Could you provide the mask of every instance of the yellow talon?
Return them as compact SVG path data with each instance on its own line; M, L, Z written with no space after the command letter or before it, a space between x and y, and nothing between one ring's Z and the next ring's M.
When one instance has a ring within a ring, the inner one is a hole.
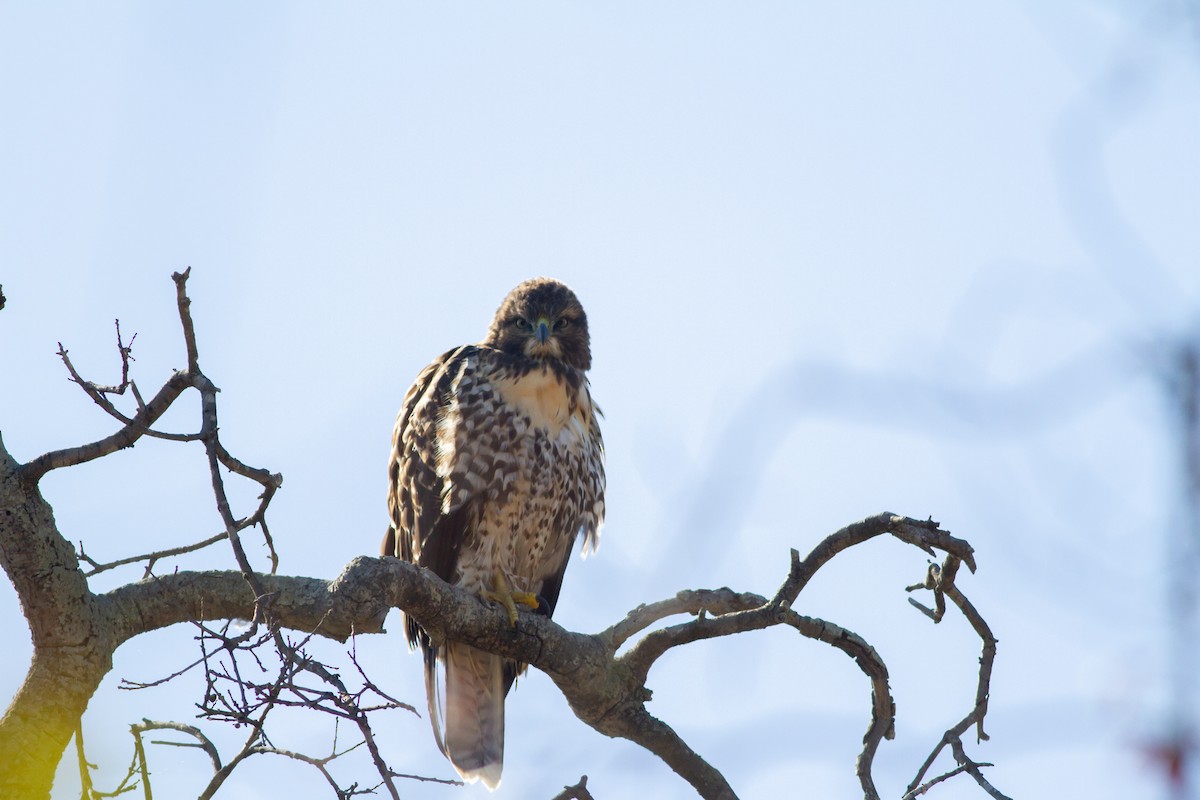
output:
M511 627L516 627L518 616L516 604L520 604L535 610L538 606L538 601L535 594L528 592L514 592L502 571L498 567L494 570L492 588L483 590L482 595L486 600L491 600L499 603L506 609Z

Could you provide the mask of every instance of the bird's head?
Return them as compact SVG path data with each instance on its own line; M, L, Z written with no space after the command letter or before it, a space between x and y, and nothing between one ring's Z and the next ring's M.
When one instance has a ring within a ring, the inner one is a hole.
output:
M583 371L590 367L590 344L586 314L575 295L565 284L549 278L536 278L521 283L510 292L497 311L484 343L510 354L537 360L554 360Z

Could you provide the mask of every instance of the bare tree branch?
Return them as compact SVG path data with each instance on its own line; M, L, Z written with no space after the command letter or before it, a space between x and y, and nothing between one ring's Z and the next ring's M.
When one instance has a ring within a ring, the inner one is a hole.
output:
M901 800L910 800L924 794L938 784L966 771L968 768L968 764L960 764L954 768L930 780L913 790L906 792ZM992 765L979 764L975 766L990 766Z
M145 403L134 381L129 378L129 362L132 358L132 338L129 345L123 344L118 321L116 323L119 352L122 364L122 377L119 385L103 385L83 379L74 366L62 344L58 343L58 354L66 367L72 381L81 387L89 397L107 413L124 425L139 429L142 434L171 441L193 441L199 438L199 434L176 434L156 431L121 413L108 398L108 394L123 395L127 388L131 389L136 401L139 412L145 409Z
M87 384L90 388L101 394L112 394L123 395L127 388L131 387L132 383L129 377L129 363L133 360L132 351L132 346L137 336L136 332L127 345L123 343L119 320L114 321L116 330L117 344L122 366L120 383L112 386L104 386L93 384Z
M187 373L175 373L152 399L133 417L128 425L110 436L92 443L47 453L25 464L21 470L22 478L29 483L37 483L48 471L85 463L132 446L169 407L190 384Z
M699 614L706 610L721 614L737 610L746 610L763 605L767 600L756 594L737 594L728 589L714 590L686 590L679 593L673 598L639 606L630 612L625 619L600 633L599 636L614 653L632 636L662 619L680 614Z
M190 311L191 300L186 293L186 282L190 275L191 267L189 266L181 273L173 273L171 277L176 286L176 300L184 336L188 365L187 370L191 373L198 372L198 351L194 327Z
M202 750L209 758L212 763L214 771L219 771L223 766L220 755L214 743L198 727L173 721L153 721L146 718L140 723L136 723L131 726L131 733L138 737L152 730L172 730L192 736L196 741L195 743L182 743L166 741L154 743L172 746L195 747Z
M77 760L81 782L81 800L90 800L90 796L92 792L92 785L90 773L90 769L91 765L86 761L82 727L82 720L76 725L75 739Z
M964 767L965 771L973 777L978 785L990 796L998 800L1011 800L988 782L981 772L980 767L991 766L990 764L975 762L966 755L961 740L956 738L952 743L952 748L956 761Z
M587 776L583 775L577 784L564 787L563 791L557 795L551 800L595 800L587 788Z
M121 558L110 562L98 562L87 554L81 541L76 555L79 560L89 565L91 569L84 572L86 578L118 567L143 561L147 562L142 578L149 578L157 561L163 558L181 555L198 551L227 538L227 534L223 532L197 542L173 548L168 548L138 555Z
M990 680L996 652L997 641L986 622L955 584L959 561L955 555L947 555L944 565L930 564L924 582L908 587L909 592L922 587L934 591L936 607L931 610L911 599L911 603L923 611L936 623L942 619L945 609L944 597L948 597L962 612L982 641L982 651L974 706L966 716L947 731L924 762L907 788L906 797L916 796L924 778L943 749L949 745L959 767L974 778L978 785L994 797L1003 798L984 778L978 767L966 754L960 736L972 725L976 726L978 740L982 742L989 739L983 728L990 692Z
M414 777L392 771L374 737L368 715L397 708L414 709L380 691L349 653L362 683L351 687L339 672L311 656L306 646L314 635L343 641L357 633L381 632L389 609L402 608L435 640L455 640L541 669L551 677L580 719L606 736L628 739L656 754L705 798L736 798L724 776L666 723L647 711L649 671L666 651L694 642L784 625L846 653L871 682L871 713L855 768L866 798L879 798L870 772L879 742L894 735L895 707L883 658L860 636L830 621L803 616L791 608L816 572L841 552L886 533L929 554L946 554L942 564L931 566L920 586L934 591L936 622L946 613L946 597L965 615L985 644L974 709L943 737L909 789L916 789L939 752L949 745L963 772L987 792L1000 798L962 748L960 734L974 723L981 742L995 642L985 622L954 583L960 562L974 570L973 548L933 523L881 512L826 536L804 559L793 549L787 574L772 598L725 589L691 590L638 608L596 636L568 631L544 616L522 613L514 627L504 611L412 564L393 558L356 558L333 580L275 575L277 561L265 513L283 477L234 458L220 441L216 385L199 369L197 340L186 285L190 269L172 276L189 363L130 418L119 413L106 396L135 385L127 372L131 353L117 330L123 373L116 387L84 382L60 347L71 378L124 427L103 440L43 455L21 466L0 449L0 503L9 521L0 527L0 562L12 577L34 634L35 654L30 676L0 724L0 752L35 752L36 769L15 778L0 775L0 795L47 791L54 764L76 727L89 697L111 666L113 651L132 637L185 621L200 626L200 658L163 681L202 665L206 681L201 716L249 727L238 751L225 762L199 727L147 722L134 727L135 759L119 791L132 789L135 765L147 798L151 793L142 736L148 730L168 727L191 736L213 761L214 775L200 797L211 797L240 763L253 755L272 754L311 764L341 798L380 789L398 799L396 779ZM58 532L36 483L49 470L93 460L135 443L188 387L200 392L199 432L164 437L204 442L214 501L226 530L202 542L103 564L71 548ZM317 757L275 746L268 736L267 719L279 706L306 708L354 724L362 740L350 748ZM183 554L223 540L228 540L238 571L149 573L158 558ZM326 765L364 745L380 783L368 788L340 787ZM147 561L147 578L98 596L89 590L79 560L91 566L90 574L133 562ZM237 518L227 496L222 468L262 486L257 509ZM254 569L240 535L253 525L262 528L272 556L269 574ZM249 619L242 632L208 627L205 621ZM693 618L644 633L650 627L680 614ZM583 779L568 791L567 797L590 797ZM88 771L78 736L81 772ZM284 633L299 631L299 642Z

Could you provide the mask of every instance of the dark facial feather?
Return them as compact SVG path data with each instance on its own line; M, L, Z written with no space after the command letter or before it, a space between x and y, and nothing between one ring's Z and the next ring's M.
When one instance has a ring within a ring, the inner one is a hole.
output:
M527 346L535 335L538 320L547 320L551 339L556 346L554 355L548 352L532 358L555 359L582 372L590 368L590 342L586 315L576 296L565 284L549 278L536 278L521 283L510 292L498 309L483 343L518 357L529 358Z

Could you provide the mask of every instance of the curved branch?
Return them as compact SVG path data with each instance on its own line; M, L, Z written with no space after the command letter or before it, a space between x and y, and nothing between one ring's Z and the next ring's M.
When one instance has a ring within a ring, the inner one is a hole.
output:
M169 746L196 747L204 751L209 757L215 771L221 770L223 766L218 750L212 741L198 728L194 726L172 721L155 721L144 718L141 723L134 723L130 728L132 735L140 740L141 735L152 730L171 730L187 734L197 740L197 744L186 744L174 742L158 742Z
M975 568L973 549L966 541L952 536L939 528L939 524L931 519L922 521L887 512L883 512L846 526L829 535L816 546L802 562L797 562L794 556L792 572L776 598L780 606L790 606L817 571L840 552L886 533L915 546L933 556L939 550L956 555L974 572Z
M827 643L849 655L872 683L872 709L871 720L864 738L863 750L856 762L856 772L867 800L878 800L879 795L873 781L872 772L873 760L879 744L885 738L894 738L895 704L890 692L889 679L886 664L870 644L856 634L824 620L804 617L789 609L787 616L787 623L798 630L802 635Z
M98 562L84 551L82 541L77 556L81 561L89 565L90 569L84 572L85 577L90 577L103 572L123 566L147 560L146 574L148 578L154 565L159 559L186 554L200 550L227 538L227 534L223 532L194 543L177 547L164 549L118 559L111 562Z
M586 720L600 731L636 741L659 755L706 797L733 796L723 781L718 785L710 781L709 770L715 771L671 732L669 736L655 726L658 721L644 711L643 702L649 695L643 687L654 662L671 648L696 641L785 624L793 626L804 635L831 644L850 655L872 682L872 715L856 770L867 799L879 798L871 774L871 765L880 740L894 735L894 704L888 684L886 665L870 645L855 634L828 622L799 616L790 607L813 576L838 553L886 532L929 553L944 550L956 568L960 558L973 568L973 551L969 544L946 533L933 520L921 521L885 512L847 526L823 539L804 560L792 549L790 574L770 601L756 595L736 594L727 589L708 593L680 593L675 598L639 608L601 634L601 640L615 651L628 637L677 611L697 614L697 619L650 632L615 662L626 670L636 690L625 694L619 713L606 712L599 721ZM981 721L985 709L977 706L969 719ZM707 617L705 610L715 612L717 617Z
M692 621L652 632L636 644L622 659L634 673L644 679L655 660L672 647L700 640L768 627L786 621L786 611L818 570L840 552L887 532L930 553L934 547L973 558L970 545L939 529L936 521L921 521L884 512L846 526L822 540L802 562L795 550L791 550L791 568L787 578L771 602L752 595L737 595L737 607L726 606L727 611L716 618L701 617ZM649 607L641 607L620 623L602 634L622 642L631 632L667 615L672 600ZM733 599L731 591L726 603Z
M943 596L948 597L959 608L983 643L974 706L965 717L947 731L926 759L907 788L905 798L917 796L945 777L922 783L938 756L946 747L950 747L959 768L947 774L968 773L985 792L1001 800L1007 799L984 778L978 767L986 765L975 763L966 754L960 737L971 725L976 725L978 741L988 740L983 724L987 712L991 677L996 651L997 641L985 620L955 584L958 566L957 556L948 555L943 565L931 564L924 582L908 589L927 588L935 593L936 611L931 611L915 601L909 600L937 623L941 620L945 607Z
M628 613L625 619L606 629L598 635L612 651L618 650L629 638L653 624L668 617L683 614L697 614L704 610L719 614L756 608L767 602L765 598L751 593L735 593L727 588L715 590L687 590L679 592L675 597L649 604L642 604Z
M762 627L780 623L787 624L806 637L830 644L850 656L872 683L872 716L864 741L864 748L856 763L856 771L867 798L878 798L871 774L873 759L880 740L894 737L895 704L890 692L887 666L872 646L855 633L825 620L805 617L788 608L780 621L777 613L767 614L770 618ZM599 635L617 647L634 632L670 615L716 613L725 621L737 612L771 612L770 602L758 595L748 593L738 594L727 589L680 592L675 598L637 607L621 622ZM657 632L663 636L655 639L640 658L649 658L652 652L692 641L748 630L747 619L764 622L761 615L742 616L738 623L725 628L716 620L703 618ZM638 643L639 649L655 633Z
M601 732L619 736L634 742L658 756L674 771L690 783L705 800L737 800L736 795L721 773L688 746L671 727L646 711L641 702L624 705L619 712L610 718Z

